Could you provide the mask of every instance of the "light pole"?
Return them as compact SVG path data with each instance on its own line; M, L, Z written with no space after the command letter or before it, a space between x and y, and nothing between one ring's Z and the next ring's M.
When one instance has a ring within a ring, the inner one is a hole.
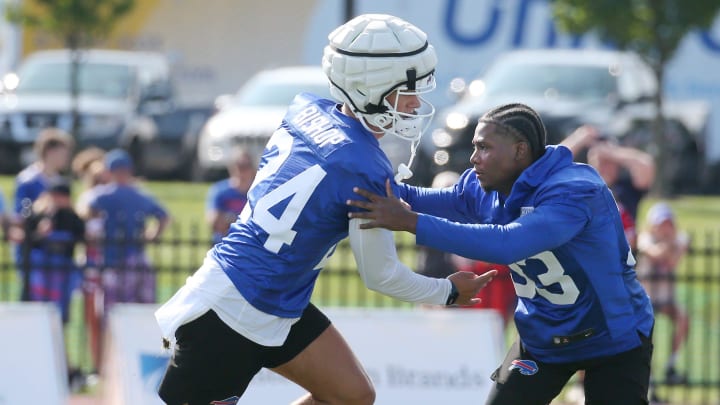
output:
M345 0L344 11L344 21L346 22L350 20L355 16L354 9L354 0Z

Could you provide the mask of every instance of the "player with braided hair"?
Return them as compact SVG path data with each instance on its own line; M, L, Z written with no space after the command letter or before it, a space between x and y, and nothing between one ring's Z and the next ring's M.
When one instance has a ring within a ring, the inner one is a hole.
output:
M346 200L353 196L353 183L380 192L394 171L377 140L387 133L416 143L435 110L420 95L434 88L435 53L424 32L404 20L388 15L361 15L332 31L321 62L337 102L303 92L295 97L278 129L269 140L243 210L225 237L209 251L204 264L155 315L168 345L176 338L173 357L159 389L160 396L167 404L207 405L211 403L235 404L255 374L264 366L310 391L294 404L372 404L376 394L365 371L331 321L309 301L317 278L338 243L348 235L361 278L368 288L401 300L432 304L473 304L478 290L494 276L494 270L478 276L468 272L457 272L442 280L419 275L398 261L392 233L386 230L360 231L361 219L349 220Z
M538 159L545 151L545 129L541 119L535 111L522 104L517 103L513 104L507 104L496 108L490 111L481 117L479 122L486 123L492 123L509 132L513 133L520 140L525 139L528 143L530 147L532 156L534 160Z
M520 337L492 377L495 382L486 405L544 405L550 403L576 371L585 370L584 388L587 404L647 404L652 348L651 337L654 320L652 306L635 273L635 261L624 233L621 218L611 192L597 172L589 165L574 163L569 148L556 145L547 146L543 121L532 108L521 103L498 106L481 117L477 125L473 140L472 169L468 169L452 188L428 189L402 185L399 190L387 188L385 197L358 187L356 192L367 199L350 201L349 205L367 210L351 213L352 218L369 220L362 229L382 228L415 233L417 243L477 260L509 265L518 299L514 317Z

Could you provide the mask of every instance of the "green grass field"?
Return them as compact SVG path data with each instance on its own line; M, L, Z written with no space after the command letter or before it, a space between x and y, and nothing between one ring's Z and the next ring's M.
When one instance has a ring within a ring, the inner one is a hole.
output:
M703 364L705 368L691 368L687 369L691 381L720 381L720 372L717 361L707 366L708 360L720 358L720 289L720 256L717 251L720 247L720 196L682 196L668 201L677 214L680 227L694 234L693 245L695 249L714 248L715 255L695 255L692 260L684 260L679 269L679 277L690 276L694 278L678 287L678 297L692 315L689 341L680 356L679 365ZM158 280L158 301L164 301L182 284L187 276L200 264L208 246L209 232L204 223L204 200L209 183L143 182L142 186L166 206L173 217L173 225L163 239L164 243L150 247L150 254L159 271ZM354 272L355 263L345 241L331 259L328 266L319 279L313 297L315 303L322 306L412 306L367 290ZM80 349L86 346L82 323L78 320L71 323L67 330L70 361L89 370L89 357ZM671 323L663 316L658 316L655 331L655 355L652 363L655 370L662 370L669 352ZM661 386L658 392L673 399L672 403L705 403L705 398L720 398L720 391L716 388L697 388L681 391ZM411 266L415 264L414 236L400 232L395 238L401 246L409 246L399 250L402 260ZM0 175L0 189L4 195L7 209L12 205L13 178ZM75 319L81 319L82 304L79 295L73 304ZM657 199L650 197L640 207L640 224L649 205ZM0 280L4 283L15 284L14 271L10 276ZM714 275L712 280L698 276L709 269ZM508 340L513 337L513 331L509 329Z

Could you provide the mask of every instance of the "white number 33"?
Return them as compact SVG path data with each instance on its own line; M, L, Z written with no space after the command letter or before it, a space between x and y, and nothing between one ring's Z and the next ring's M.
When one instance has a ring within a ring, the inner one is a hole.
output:
M566 274L561 264L552 252L546 251L529 258L509 265L510 268L518 275L526 281L523 285L513 280L517 295L521 297L533 299L537 293L555 305L569 305L575 303L579 295L579 290L571 277ZM526 260L535 259L541 261L548 270L544 273L537 275L540 285L528 277L523 269L526 265ZM556 283L559 284L560 292L550 292L547 287Z

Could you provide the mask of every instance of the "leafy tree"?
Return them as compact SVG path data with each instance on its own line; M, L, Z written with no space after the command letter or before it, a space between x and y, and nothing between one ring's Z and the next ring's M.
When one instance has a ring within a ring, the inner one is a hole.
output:
M22 2L8 4L6 10L6 16L9 21L25 26L34 27L60 38L64 44L71 52L70 82L72 110L72 134L77 138L79 125L78 102L79 86L78 79L81 60L81 49L92 45L108 36L111 32L116 22L131 11L135 4L135 0L35 0L31 2L27 0Z
M657 161L662 162L669 158L665 140L662 110L662 90L666 63L672 58L680 43L688 32L697 29L706 29L712 24L720 8L720 0L552 0L552 9L559 28L574 34L582 34L593 31L603 40L615 45L620 49L635 51L649 63L654 70L659 87L654 99L657 111L653 130ZM659 163L656 190L661 194L665 194L670 173L665 173L663 165Z

